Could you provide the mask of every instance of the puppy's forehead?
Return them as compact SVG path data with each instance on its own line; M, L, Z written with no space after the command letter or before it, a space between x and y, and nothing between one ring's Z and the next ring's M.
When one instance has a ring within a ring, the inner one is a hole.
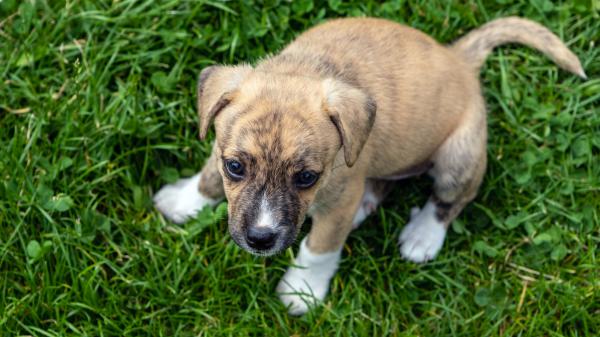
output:
M233 104L218 120L218 141L225 157L241 152L248 153L259 161L264 161L268 163L298 161L302 160L315 163L322 161L323 154L328 153L327 144L321 141L323 134L328 127L335 131L323 109L319 81L309 79L258 73L252 76L242 86Z
M247 152L259 160L268 163L283 161L295 162L302 161L315 161L319 151L315 138L317 131L312 123L302 114L290 111L274 110L268 110L260 112L254 111L240 119L233 127L233 133L237 136L232 140L233 150Z

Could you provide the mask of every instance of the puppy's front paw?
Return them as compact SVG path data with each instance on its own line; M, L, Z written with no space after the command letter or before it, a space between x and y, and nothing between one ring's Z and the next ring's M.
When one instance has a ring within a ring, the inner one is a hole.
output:
M322 254L317 254L311 253L306 245L306 237L301 244L300 250L293 266L289 268L282 279L279 283L276 290L280 299L287 308L291 315L301 315L307 312L311 308L323 300L328 292L330 280L335 273L338 267L341 251Z
M287 307L290 314L296 316L304 314L312 307L324 299L328 290L329 282L321 280L315 279L310 272L303 272L303 269L290 267L278 285L276 290L282 303Z
M166 185L159 190L155 195L153 199L156 208L168 219L176 223L182 223L190 218L195 216L204 206L208 205L213 206L220 201L203 196L199 191L200 173L192 177L181 179L173 184Z
M429 201L422 210L414 207L411 211L411 220L405 227L402 232L399 239L400 249L401 255L406 259L414 262L421 263L431 260L437 256L443 244L447 230L445 225L436 218L435 211L435 205Z

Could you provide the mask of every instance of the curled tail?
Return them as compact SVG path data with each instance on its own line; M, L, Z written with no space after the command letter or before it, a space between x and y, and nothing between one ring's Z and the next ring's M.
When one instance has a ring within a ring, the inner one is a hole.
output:
M457 51L465 57L473 66L477 70L481 67L489 53L497 46L508 43L518 43L526 45L540 51L553 60L560 67L585 79L587 78L585 73L577 56L571 52L563 42L558 37L545 27L532 21L516 17L508 17L491 21L481 27L470 32L466 35L455 42L451 48Z

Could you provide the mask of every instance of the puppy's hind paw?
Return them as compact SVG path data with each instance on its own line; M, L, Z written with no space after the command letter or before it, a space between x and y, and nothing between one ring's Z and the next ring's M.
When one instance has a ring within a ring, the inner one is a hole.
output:
M411 220L405 227L402 232L399 239L400 249L401 255L406 259L418 263L426 262L436 257L443 245L447 231L446 226L437 219L435 215L435 207L432 203L428 202L422 210L414 207L411 211Z
M363 200L356 213L353 220L353 227L354 229L358 228L363 221L377 208L377 203L375 203L365 198L363 198Z
M380 181L373 181L367 180L365 184L365 190L361 202L352 222L354 229L358 228L363 221L372 213L376 210L378 205L389 191L389 185L384 182Z

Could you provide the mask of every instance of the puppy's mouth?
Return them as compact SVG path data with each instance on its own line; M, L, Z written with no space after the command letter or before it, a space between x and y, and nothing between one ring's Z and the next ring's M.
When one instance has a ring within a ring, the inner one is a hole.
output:
M245 250L253 255L261 257L267 257L276 255L280 253L286 249L280 249L274 250L276 249L262 250L257 250L252 248L246 247L241 247Z

